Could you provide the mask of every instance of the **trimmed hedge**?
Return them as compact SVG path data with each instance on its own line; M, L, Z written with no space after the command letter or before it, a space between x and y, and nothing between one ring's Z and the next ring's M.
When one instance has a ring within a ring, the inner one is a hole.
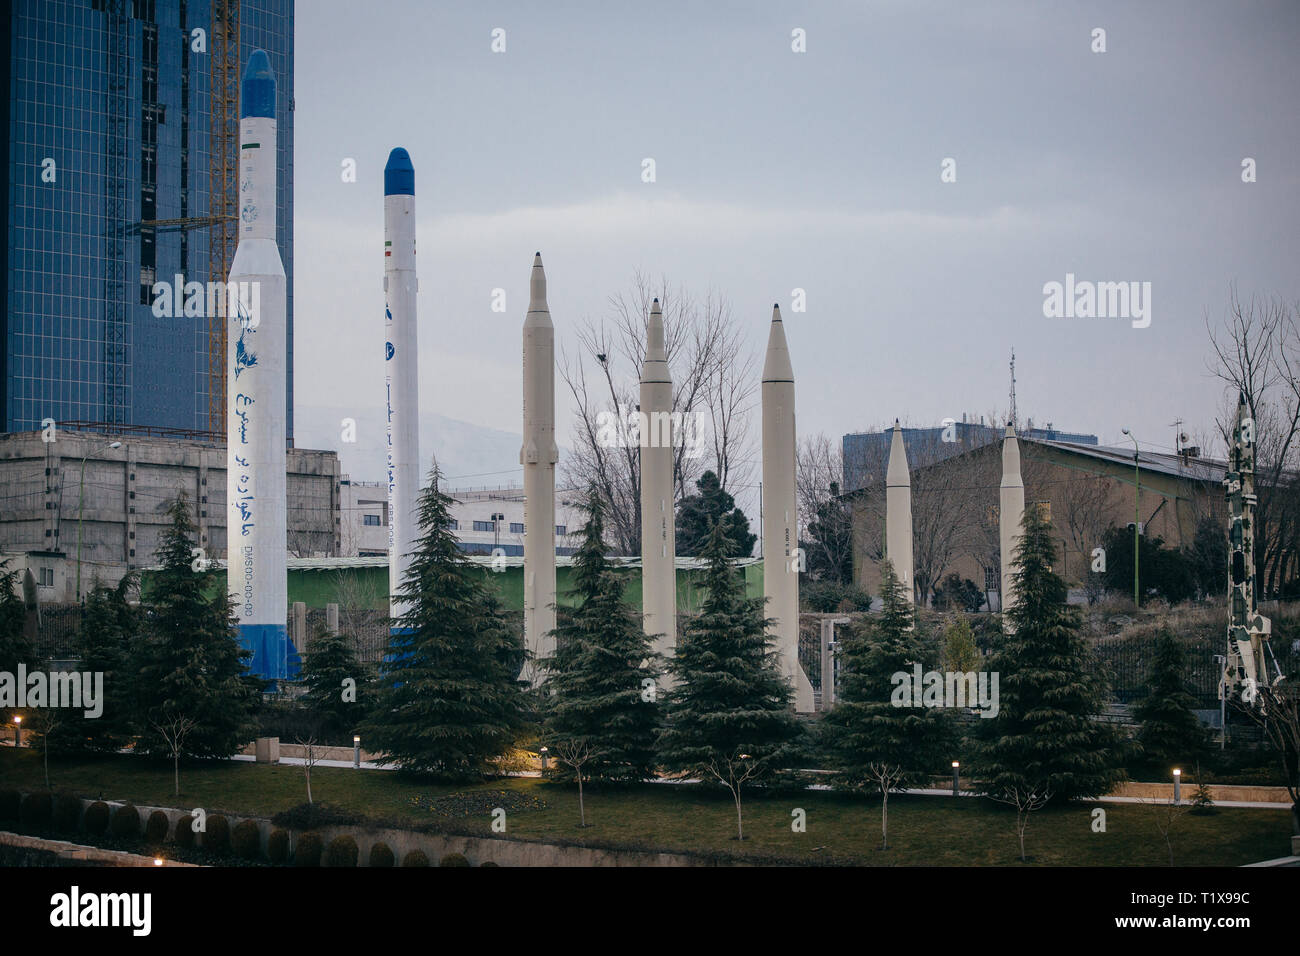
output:
M224 854L230 852L230 824L228 818L220 814L207 816L206 827L202 842L203 848L219 854Z
M33 826L49 826L52 817L53 799L51 793L43 791L28 794L20 809L20 819L23 824Z
M110 832L114 837L127 838L137 836L140 832L140 813L132 803L127 803L118 809L112 818L110 825Z
M82 806L80 799L70 794L60 794L55 800L53 815L53 824L56 829L63 832L76 832L80 821Z
M235 826L232 835L232 847L237 856L246 860L256 860L260 854L260 828L254 820L246 819Z
M421 850L417 849L408 852L403 858L402 863L402 867L427 867L431 865L428 856Z
M370 867L393 867L395 864L395 856L391 848L385 843L381 841L373 844L370 850L368 863Z
M174 842L179 846L188 848L194 846L196 836L193 826L195 818L193 814L185 814L177 820L173 838Z
M469 867L470 864L466 857L458 853L451 853L442 857L440 863L440 867Z
M356 867L359 854L357 843L351 836L341 835L331 840L325 852L326 865L330 867Z
M272 864L284 864L289 858L289 832L283 829L273 829L268 838L267 855Z
M323 848L322 838L316 832L308 832L303 834L298 838L294 853L293 861L295 867L316 867L320 865Z
M19 819L21 796L17 790L11 789L0 790L0 820L7 821L14 821Z
M83 824L87 833L94 835L101 835L107 831L109 824L111 811L107 803L100 801L96 801L86 808L83 820Z
M145 826L145 839L150 845L163 844L170 828L170 821L166 813L161 810L155 810L150 813Z

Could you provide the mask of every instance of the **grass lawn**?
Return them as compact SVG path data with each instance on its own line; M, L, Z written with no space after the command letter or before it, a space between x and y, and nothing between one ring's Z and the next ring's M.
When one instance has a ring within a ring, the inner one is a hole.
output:
M516 811L507 816L508 836L673 851L716 851L801 862L827 862L866 865L1020 865L1013 810L983 799L893 796L890 800L890 850L880 851L880 801L816 792L745 796L745 842L735 840L735 812L729 795L694 786L650 785L604 793L587 786L587 829L579 827L576 789L529 778L515 778L466 787L435 784L392 772L317 767L312 776L315 800L399 825L449 821L415 805L415 799L481 790L511 789L540 800L545 808ZM191 807L268 817L306 800L302 767L232 762L181 768L181 797L172 797L171 766L121 755L83 760L51 760L51 782L55 790L151 805ZM1092 832L1092 803L1034 813L1026 835L1026 850L1034 865L1167 866L1168 854L1153 806L1105 803L1106 833ZM1287 810L1224 809L1211 816L1180 815L1171 830L1175 864L1182 866L1232 866L1287 855L1291 825ZM43 789L44 777L40 752L0 748L0 787ZM491 836L487 812L450 821L457 830ZM807 832L791 832L793 809L806 810Z

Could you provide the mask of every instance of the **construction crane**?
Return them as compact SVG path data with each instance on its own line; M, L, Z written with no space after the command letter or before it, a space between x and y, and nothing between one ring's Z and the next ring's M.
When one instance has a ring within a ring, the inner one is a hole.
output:
M239 105L240 52L240 0L211 0L211 78L209 198L210 239L209 248L209 282L226 282L237 244ZM224 436L226 428L226 321L221 309L208 316L208 431Z

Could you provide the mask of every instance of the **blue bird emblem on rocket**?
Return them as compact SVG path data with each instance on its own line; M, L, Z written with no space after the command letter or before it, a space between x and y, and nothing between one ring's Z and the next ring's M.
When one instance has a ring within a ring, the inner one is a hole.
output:
M395 352L395 348L391 342L386 342L386 360L391 360L394 356Z

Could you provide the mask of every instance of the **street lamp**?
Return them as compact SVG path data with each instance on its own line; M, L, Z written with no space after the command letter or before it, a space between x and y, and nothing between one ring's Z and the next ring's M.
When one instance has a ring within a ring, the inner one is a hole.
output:
M13 720L15 725L15 749L20 748L21 746L21 730L22 716L14 716Z
M1175 806L1181 803L1181 769L1174 768L1173 773L1174 799Z
M1220 691L1221 713L1221 722L1220 747L1221 751L1226 749L1226 694L1222 688ZM1226 655L1214 655L1214 660L1219 669L1221 674L1226 667Z
M549 750L547 746L542 746L539 751L541 760L541 769L543 772L547 770L547 757Z
M91 452L95 451L98 447L94 447L83 456L81 461L77 535L76 589L78 602L82 598L81 580L82 523L82 518L84 507L84 481L86 460ZM107 444L106 448L115 450L120 448L122 443L118 441L114 441Z
M959 795L960 766L959 761L954 760L951 765L953 772L953 796L955 797Z
M354 745L354 769L360 769L360 743L361 739L359 735L354 735L353 741Z
M1134 534L1134 599L1135 607L1140 606L1139 576L1140 526L1140 467L1138 443L1128 427L1123 427L1123 434L1127 436L1133 441L1135 448L1134 460L1135 464L1135 511Z

